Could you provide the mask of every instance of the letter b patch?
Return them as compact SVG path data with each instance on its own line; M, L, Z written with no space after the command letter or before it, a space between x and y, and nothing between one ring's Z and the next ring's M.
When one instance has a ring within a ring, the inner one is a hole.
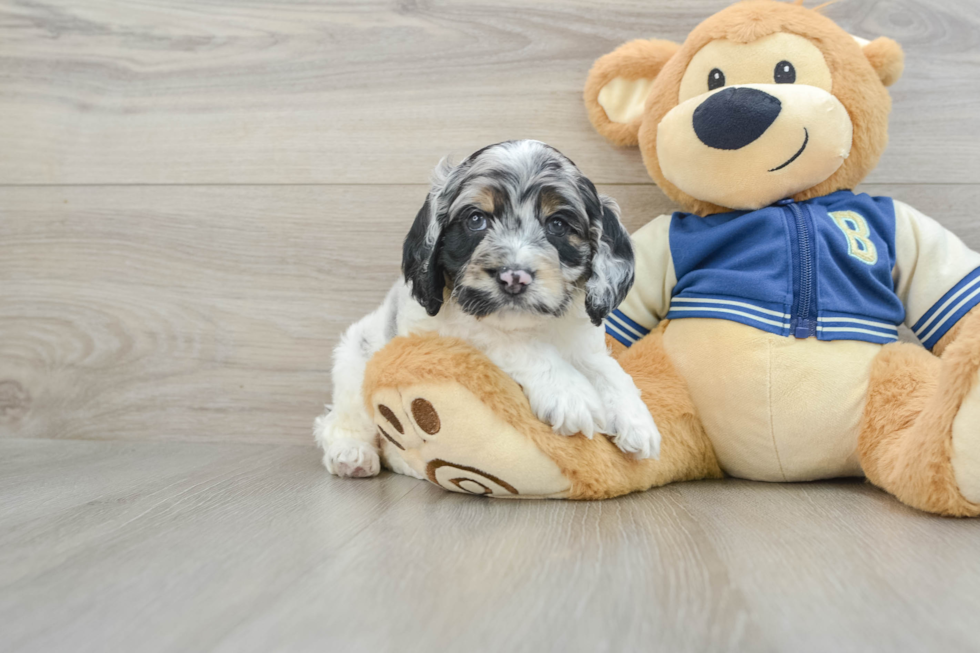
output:
M849 255L869 265L874 265L878 259L878 255L876 247L870 239L870 229L865 219L860 215L852 211L837 211L828 213L847 239Z

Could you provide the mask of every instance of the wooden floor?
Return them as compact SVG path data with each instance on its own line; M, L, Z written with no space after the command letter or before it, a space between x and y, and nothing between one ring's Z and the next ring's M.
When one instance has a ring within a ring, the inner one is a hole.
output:
M956 651L977 650L980 522L935 518L907 508L861 481L787 485L726 481L687 483L606 502L507 502L451 494L420 480L388 474L374 480L340 480L323 473L310 447L264 444L10 440L0 440L0 648L5 651L212 651L242 653L280 651Z
M594 59L632 37L679 39L728 0L342 1L292 0L0 0L0 651L281 651L432 650L681 651L723 650L864 651L980 650L980 522L943 520L916 513L859 481L770 486L732 481L683 484L605 503L506 503L460 497L400 476L344 483L323 473L310 443L311 422L329 396L328 358L342 328L377 304L398 271L401 239L424 197L428 172L440 158L509 138L535 137L559 147L623 207L631 229L673 207L649 180L636 150L612 148L592 131L580 99L585 74ZM980 8L974 0L846 0L825 11L859 37L891 36L906 48L907 73L895 87L890 147L862 190L905 200L957 231L973 248L980 248L980 129Z

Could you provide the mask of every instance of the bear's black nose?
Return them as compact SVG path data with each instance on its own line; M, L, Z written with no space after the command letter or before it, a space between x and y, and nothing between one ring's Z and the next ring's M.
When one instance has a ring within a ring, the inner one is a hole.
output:
M751 88L735 88L726 89L714 94L697 107L693 115L693 127L698 138L708 147L725 150L737 150L753 142L761 136L776 119L781 110L781 103L777 98L765 92Z

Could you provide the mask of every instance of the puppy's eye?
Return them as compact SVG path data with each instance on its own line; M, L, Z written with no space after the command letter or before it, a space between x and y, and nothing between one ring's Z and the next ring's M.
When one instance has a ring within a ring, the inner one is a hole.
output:
M725 86L726 81L724 73L719 68L713 68L708 75L708 90L710 91Z
M791 84L795 82L796 78L796 72L794 66L789 62L784 60L780 62L775 66L774 73L774 81L778 84Z
M468 230L475 232L484 231L487 227L487 217L482 213L477 212L470 215L465 221Z
M569 232L569 224L563 219L559 217L552 217L547 221L546 226L548 233L557 237L563 237Z

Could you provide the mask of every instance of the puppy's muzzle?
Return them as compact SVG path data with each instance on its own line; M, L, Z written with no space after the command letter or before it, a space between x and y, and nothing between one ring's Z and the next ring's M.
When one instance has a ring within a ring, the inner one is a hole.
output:
M501 268L496 271L496 278L502 289L507 293L511 295L521 295L533 281L534 276L533 272L523 269Z

